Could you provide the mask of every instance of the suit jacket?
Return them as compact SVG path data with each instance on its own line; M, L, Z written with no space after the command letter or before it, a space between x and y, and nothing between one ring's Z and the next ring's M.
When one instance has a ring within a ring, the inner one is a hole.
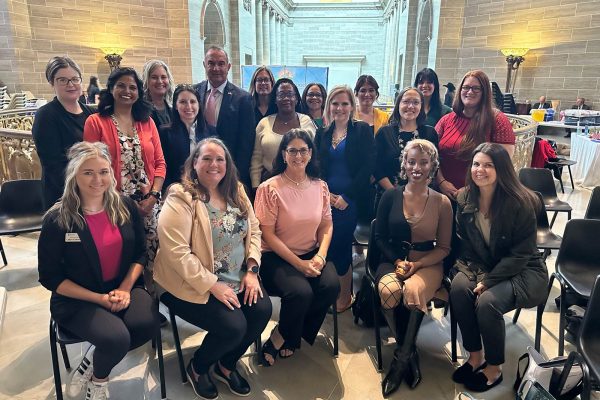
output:
M217 136L222 139L232 155L240 176L241 181L250 189L250 162L253 151L255 136L254 106L250 94L228 81L225 87L219 112L217 123ZM206 100L206 94L208 86L208 81L206 80L198 84L194 85L199 97L202 111L204 112Z
M183 122L174 123L168 128L159 131L160 139L166 164L166 172L165 181L163 185L163 192L166 193L168 186L173 183L180 182L184 164L190 153L190 141L189 132ZM200 141L204 136L203 122L198 119L195 132L196 138L196 143Z
M546 102L542 104L542 109L548 109L552 107L551 104L552 103ZM541 103L537 102L533 104L532 109L539 109L540 104Z
M349 121L346 141L345 158L349 173L352 178L352 182L346 193L340 193L344 197L356 200L361 200L368 192L370 182L370 178L373 172L375 163L375 141L373 135L373 130L367 123L360 121ZM331 146L333 132L335 128L334 122L328 129L320 128L317 132L315 138L315 144L318 151L322 179L326 181L329 179L329 150Z
M590 106L585 104L584 103L581 107L581 109L586 110L590 110ZM572 109L579 109L579 106L578 106L574 104L571 108Z
M82 301L57 294L56 289L64 280L68 279L81 286L97 293L105 293L119 286L111 287L103 281L99 255L88 225L81 229L76 226L69 230L62 229L56 221L57 211L53 210L45 216L38 243L38 262L39 282L46 288L52 292L51 303L51 312L57 323L69 317ZM126 197L121 197L127 207L131 216L130 221L119 227L123 242L121 257L121 262L117 278L112 282L122 282L133 263L146 264L146 252L144 226L134 201ZM66 242L68 233L77 235L78 241ZM140 277L139 286L143 285Z

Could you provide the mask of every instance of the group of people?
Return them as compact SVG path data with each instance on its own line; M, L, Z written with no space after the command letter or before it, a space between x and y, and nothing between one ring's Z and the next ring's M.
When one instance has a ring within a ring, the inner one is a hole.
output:
M271 316L271 296L281 297L280 319L258 353L263 367L273 366L279 358L292 357L303 341L313 344L330 306L342 313L352 305L352 241L358 219L375 219L375 244L382 255L376 277L382 310L396 338L397 348L381 387L385 397L396 391L405 379L414 388L421 378L415 340L430 299L450 297L470 358L452 377L473 391L484 391L501 383L504 352L503 312L541 303L548 274L535 246L537 198L518 182L510 160L516 140L509 119L492 106L490 82L483 71L469 71L460 83L451 108L441 104L438 75L428 67L417 74L414 85L398 93L391 117L375 107L379 86L371 75L360 76L354 89L337 85L328 94L322 84L308 84L302 95L291 78L275 79L269 68L261 67L254 73L249 94L226 80L230 64L225 50L211 46L204 58L207 80L195 85L175 85L167 64L156 59L146 63L141 79L133 68L115 69L100 94L97 114L80 102L82 74L76 63L68 57L53 57L45 74L57 97L37 112L32 131L42 165L45 204L49 208L39 240L39 274L41 283L52 292L51 315L59 325L92 344L67 386L71 396L86 390L88 399L106 399L109 372L130 350L153 338L161 322L154 296L185 320L208 332L185 369L196 395L209 400L219 396L215 380L223 382L232 393L245 397L252 391L248 382L238 371L235 364L265 328ZM440 288L446 264L452 264L454 277L449 295Z

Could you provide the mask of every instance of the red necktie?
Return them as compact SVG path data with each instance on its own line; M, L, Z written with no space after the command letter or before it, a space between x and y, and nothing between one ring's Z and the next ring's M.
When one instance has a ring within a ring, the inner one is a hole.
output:
M210 94L207 100L204 114L205 118L207 124L211 126L216 127L217 123L216 118L216 108L218 89L214 88L210 90Z

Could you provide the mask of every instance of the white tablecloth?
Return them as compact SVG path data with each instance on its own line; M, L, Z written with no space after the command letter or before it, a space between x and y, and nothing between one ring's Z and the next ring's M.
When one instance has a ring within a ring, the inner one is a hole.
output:
M575 181L585 187L591 187L600 186L600 142L595 142L585 136L581 136L573 132L571 139L570 159L578 162L572 166L573 177Z

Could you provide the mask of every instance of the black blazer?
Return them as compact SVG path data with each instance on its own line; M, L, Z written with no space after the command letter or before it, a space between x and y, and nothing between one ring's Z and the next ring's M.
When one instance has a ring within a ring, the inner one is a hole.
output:
M366 123L361 121L349 121L346 142L345 153L345 157L349 173L352 178L352 182L349 190L345 193L339 193L349 197L350 199L357 200L363 199L368 190L375 163L375 143L373 135L373 128ZM318 153L321 170L321 178L326 181L329 179L329 148L331 147L332 137L335 127L335 122L328 128L319 128L316 133L315 139L315 143Z
M542 109L548 109L552 107L551 104L552 103L546 102L542 104ZM537 102L533 104L532 109L539 109L540 104L541 103Z
M63 296L55 292L57 288L66 278L77 284L94 292L105 293L117 287L110 287L103 281L99 257L92 235L87 225L83 230L76 227L70 230L66 230L60 227L56 221L57 211L53 210L45 216L38 243L38 262L39 282L52 293L50 308L52 315L60 323L61 318L68 318L82 301ZM122 197L131 215L130 221L119 227L123 242L120 268L115 282L122 282L134 262L146 266L146 252L144 226L134 201L126 197ZM66 242L66 233L78 234L79 242ZM143 285L141 276L138 285Z
M173 125L167 129L160 130L159 133L167 170L163 190L165 193L169 185L181 181L181 175L183 171L183 166L190 153L190 144L189 133L186 127L182 122L178 123L173 122ZM195 133L197 143L204 138L204 129L202 121L198 120Z
M255 125L254 108L252 99L249 93L227 81L224 91L216 127L217 131L217 135L225 144L231 153L240 175L240 179L248 188L251 187L250 182L250 163L255 141ZM202 112L205 110L206 96L208 81L205 80L198 84L194 85L200 99Z
M86 105L80 102L82 114L76 115L69 113L55 97L52 101L41 107L36 113L32 128L32 134L42 168L42 184L44 205L46 209L50 208L63 194L66 167L68 163L67 154L70 147L74 144L82 141L85 121L92 112Z

